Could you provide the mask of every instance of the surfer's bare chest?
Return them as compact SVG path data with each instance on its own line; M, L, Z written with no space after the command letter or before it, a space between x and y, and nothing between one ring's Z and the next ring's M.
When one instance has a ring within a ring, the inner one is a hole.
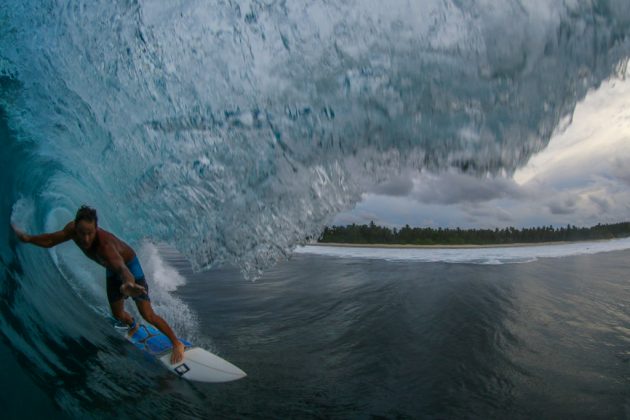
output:
M105 267L109 266L108 265L106 260L99 252L99 251L98 247L94 247L93 249L85 250L81 248L78 244L76 240L74 240L74 241L84 254L85 255L92 260L101 265Z

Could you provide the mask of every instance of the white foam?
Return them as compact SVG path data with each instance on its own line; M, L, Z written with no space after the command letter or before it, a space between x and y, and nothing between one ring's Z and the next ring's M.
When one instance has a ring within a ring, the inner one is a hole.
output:
M169 265L160 255L158 248L153 244L145 241L140 248L139 255L145 274L149 274L157 286L166 291L171 292L175 290L186 283L185 278L174 268Z
M166 262L160 254L157 246L151 242L145 241L140 246L137 254L144 271L149 288L149 293L154 311L165 319L173 329L177 335L200 344L201 338L198 333L198 320L196 315L185 302L172 294L177 288L183 286L187 280L173 267ZM210 344L204 341L204 345Z
M510 247L456 248L394 248L319 246L310 246L298 247L295 251L296 253L321 255L344 258L384 259L390 261L448 262L455 263L490 264L523 263L531 262L541 258L558 258L576 255L591 254L630 249L630 238L603 241L581 242L547 245L519 246Z

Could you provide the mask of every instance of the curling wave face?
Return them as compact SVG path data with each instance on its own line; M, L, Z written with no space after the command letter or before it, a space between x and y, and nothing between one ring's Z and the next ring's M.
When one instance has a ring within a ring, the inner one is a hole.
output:
M53 214L70 214L83 201L95 205L108 225L131 241L146 237L172 244L190 258L198 269L222 262L235 263L251 276L280 258L308 236L316 235L333 214L352 205L367 186L407 167L437 170L454 166L470 172L510 172L544 147L558 121L569 113L588 90L615 74L630 52L630 10L625 1L456 1L390 2L362 1L328 2L191 1L179 6L167 1L111 2L25 1L7 2L0 16L0 103L15 137L2 143L10 161L22 149L20 161L3 168L13 194L3 197L5 209L22 196L35 201L30 229L42 228Z

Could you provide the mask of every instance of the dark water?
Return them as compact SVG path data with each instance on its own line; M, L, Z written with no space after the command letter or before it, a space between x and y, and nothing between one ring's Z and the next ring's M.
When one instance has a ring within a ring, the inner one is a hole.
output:
M212 337L221 354L248 372L248 379L225 386L202 387L210 403L207 416L271 418L303 417L368 418L378 416L393 418L630 418L630 337L628 251L603 254L543 260L526 264L484 265L430 263L415 264L296 255L290 262L280 265L254 284L240 279L236 271L224 270L189 276L189 282L178 293L198 313L203 334Z
M2 370L8 374L22 372L16 384L3 378L4 418L42 417L105 418L395 418L630 418L630 334L628 261L629 251L541 260L523 264L490 265L398 262L335 258L301 254L279 265L255 283L243 279L237 270L224 269L193 275L187 263L170 254L166 259L189 279L176 293L198 314L200 335L212 341L213 350L248 372L248 378L228 384L197 384L178 379L102 328L105 339L79 347L81 361L70 385L68 381L33 382L25 361ZM81 400L78 406L66 401Z

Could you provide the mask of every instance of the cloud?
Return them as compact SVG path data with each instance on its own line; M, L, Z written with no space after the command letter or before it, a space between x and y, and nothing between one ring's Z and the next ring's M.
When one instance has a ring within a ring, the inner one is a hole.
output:
M456 172L448 172L438 175L424 174L415 180L415 187L410 197L423 203L430 204L452 205L463 203L480 203L502 198L522 198L527 195L526 190L522 188L511 179L503 177L477 177Z
M476 224L482 221L489 219L497 220L503 223L512 223L516 221L510 212L500 207L489 205L484 203L465 207L462 206L462 209L468 216L467 220L472 223Z
M630 159L616 158L613 164L612 174L616 178L628 186L630 186ZM628 139L629 144L630 143L630 139Z
M604 213L608 212L611 208L611 204L609 200L605 197L600 196L593 194L592 194L588 196L590 200L598 206L599 210L600 211Z
M576 209L576 201L572 198L566 198L562 200L555 200L546 205L552 214L557 215L566 215L574 213Z
M392 196L405 196L411 193L414 187L414 185L411 174L404 175L398 176L374 187L370 192L381 195Z

